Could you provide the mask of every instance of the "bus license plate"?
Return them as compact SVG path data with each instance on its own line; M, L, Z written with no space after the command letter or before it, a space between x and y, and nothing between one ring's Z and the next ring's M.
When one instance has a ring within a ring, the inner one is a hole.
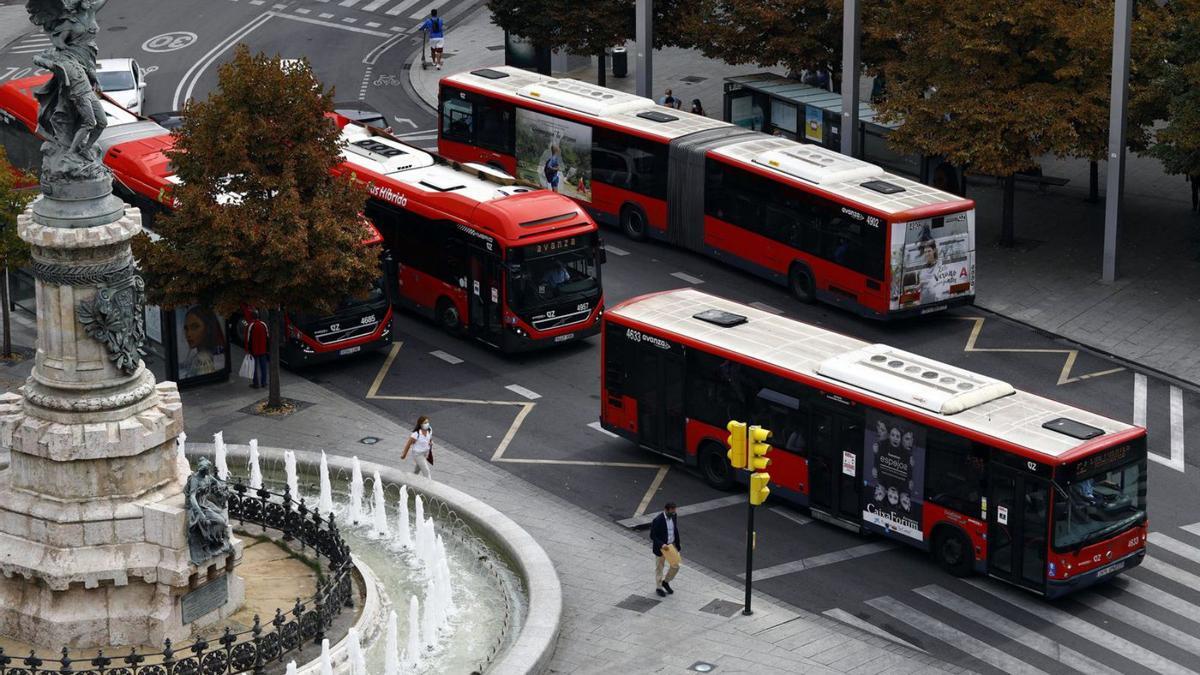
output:
M361 351L361 345L359 346L355 346L343 349L339 351L339 355L347 355L355 353Z
M554 342L563 342L571 340L574 336L573 332L567 334L561 335L554 337Z
M1101 569L1097 573L1097 578L1101 578L1119 571L1124 568L1126 562L1122 561Z

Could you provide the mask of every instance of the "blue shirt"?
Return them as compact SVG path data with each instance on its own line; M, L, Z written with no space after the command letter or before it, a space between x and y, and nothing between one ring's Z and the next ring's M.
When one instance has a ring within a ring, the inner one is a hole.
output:
M443 38L444 21L439 17L429 17L422 23L420 30L429 31L432 38Z

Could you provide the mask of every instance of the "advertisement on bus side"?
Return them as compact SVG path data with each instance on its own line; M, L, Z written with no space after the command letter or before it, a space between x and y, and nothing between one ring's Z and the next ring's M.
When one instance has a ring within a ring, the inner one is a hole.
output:
M905 419L868 410L866 415L864 483L866 487L864 499L863 521L889 532L894 532L919 541L923 540L921 523L925 446L925 428Z
M591 164L592 145L591 127L518 108L516 119L516 149L518 178L579 200L591 202L592 169Z
M975 272L973 218L973 211L917 221L891 224L891 283L890 306L893 310L945 301L956 297L973 293Z

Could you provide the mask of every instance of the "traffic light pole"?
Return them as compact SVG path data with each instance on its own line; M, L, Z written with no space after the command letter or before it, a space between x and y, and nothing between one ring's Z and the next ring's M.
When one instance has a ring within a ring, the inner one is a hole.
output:
M748 517L746 545L746 562L745 585L745 593L743 615L752 615L752 610L751 606L752 590L753 553L754 547L754 524L756 507L751 503L748 502Z

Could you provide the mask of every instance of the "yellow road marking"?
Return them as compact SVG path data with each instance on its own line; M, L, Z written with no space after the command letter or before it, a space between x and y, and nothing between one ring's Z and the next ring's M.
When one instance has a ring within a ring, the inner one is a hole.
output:
M397 340L393 345L385 361L376 376L366 396L367 399L374 398L385 377L402 346L403 342Z
M1071 374L1078 356L1078 350L1074 349L1040 348L986 348L976 347L976 343L982 331L986 318L982 317L955 317L964 320L970 321L974 324L963 351L968 352L1017 353L1031 353L1062 354L1066 356L1056 384L1059 386L1084 380L1116 373L1126 370L1122 367L1075 376Z
M662 465L659 470L656 476L649 486L634 514L634 518L643 515L660 487L670 469L670 465Z
M535 407L535 403L530 402L523 404L521 411L516 416L505 436L497 447L490 461L496 462L501 459L509 444L510 444L524 420Z

